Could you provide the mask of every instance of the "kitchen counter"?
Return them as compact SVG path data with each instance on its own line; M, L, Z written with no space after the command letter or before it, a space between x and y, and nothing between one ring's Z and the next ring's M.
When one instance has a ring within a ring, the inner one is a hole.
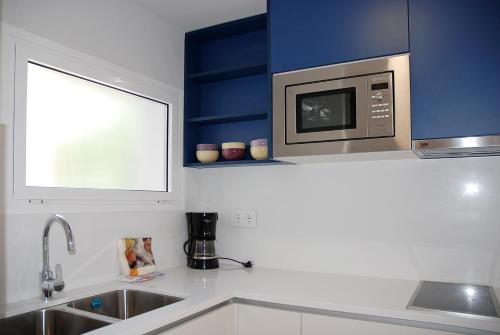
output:
M57 295L56 299L47 304L42 303L39 299L31 299L3 306L0 311L1 317L6 317L38 309L65 303L76 299L117 289L136 289L181 297L183 301L101 328L89 333L93 335L108 334L143 334L165 326L222 303L233 298L249 299L263 302L281 304L385 318L398 319L474 329L500 333L500 318L476 317L438 312L406 309L406 307L418 284L418 281L408 280L375 278L355 276L260 268L246 269L240 267L224 266L217 270L195 270L184 267L168 269L165 276L152 281L139 284L127 284L115 281L67 291ZM495 288L496 294L500 297L500 288Z

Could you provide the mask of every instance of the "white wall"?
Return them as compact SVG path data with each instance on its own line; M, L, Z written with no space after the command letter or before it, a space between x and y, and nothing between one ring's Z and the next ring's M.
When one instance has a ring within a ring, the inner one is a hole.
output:
M6 257L5 253L6 249L6 226L5 219L6 221L5 208L5 192L3 191L5 188L5 176L6 178L5 169L6 147L7 138L6 140L6 127L0 123L0 268L2 269L6 269ZM5 270L0 274L0 302L5 300L6 293L6 279ZM0 95L0 99L2 99L1 93Z
M117 207L74 205L58 202L41 205L32 205L12 199L12 109L6 102L12 94L12 81L9 75L12 65L6 59L13 53L2 44L2 107L0 114L0 266L0 302L8 302L39 295L38 277L42 262L41 240L43 226L49 215L55 212L65 215L69 220L75 236L77 251L75 256L67 255L64 235L60 227L54 226L50 235L51 266L61 262L68 289L116 278L120 271L116 261L116 240L125 236L146 235L153 237L153 247L158 264L162 269L185 263L181 248L186 233L184 211L184 194L176 204L159 205L155 207L138 205ZM0 3L1 21L22 31L25 37L31 34L71 49L182 90L183 84L184 33L160 18L134 5L132 1L114 0L95 0L77 1L55 0L5 0Z
M241 168L207 169L202 172L202 201L192 209L220 211L220 224L218 228L218 253L225 256L256 260L256 266L395 278L448 280L500 284L500 157L459 159L378 161L290 166L266 166ZM257 211L258 224L256 229L230 227L230 210L253 209Z
M65 0L2 0L0 10L2 21L25 30L29 32L136 72L182 89L183 85L184 33L179 29L169 24L163 19L149 12L127 0L87 0L83 1Z

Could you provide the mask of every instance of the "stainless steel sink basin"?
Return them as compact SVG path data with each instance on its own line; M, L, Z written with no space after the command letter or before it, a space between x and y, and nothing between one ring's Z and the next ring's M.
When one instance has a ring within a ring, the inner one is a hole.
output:
M66 305L60 305L19 315L14 316L0 320L0 335L76 335L85 333L131 317L183 300L182 298L134 290L117 290L70 302Z
M135 290L117 290L74 301L69 303L68 306L73 308L106 316L119 319L126 319L175 303L184 299L181 298Z
M57 335L61 334L68 335L76 335L85 333L105 326L109 324L103 321L93 319L59 310L46 309L32 312L4 319L0 319L0 333L4 335Z

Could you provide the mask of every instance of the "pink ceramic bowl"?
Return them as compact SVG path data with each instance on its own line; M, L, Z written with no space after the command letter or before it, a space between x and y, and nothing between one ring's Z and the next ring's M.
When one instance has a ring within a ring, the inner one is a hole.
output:
M245 143L241 142L225 142L227 143L222 143L222 157L226 160L240 160L244 158L245 154Z
M222 149L222 157L226 160L241 160L244 158L245 154L245 149L237 148L228 148L226 149Z

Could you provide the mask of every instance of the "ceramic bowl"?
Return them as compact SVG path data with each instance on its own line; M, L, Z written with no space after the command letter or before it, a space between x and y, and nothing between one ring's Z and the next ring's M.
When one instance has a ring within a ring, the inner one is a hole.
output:
M196 156L199 162L204 163L209 163L217 161L217 160L219 157L219 151L211 150L197 150L196 152Z
M216 144L197 144L196 146L196 150L199 151L218 151L218 145Z
M246 147L245 143L241 142L225 142L227 143L222 143L222 149L229 149L233 148L240 149L245 149Z
M222 144L222 155L225 160L240 160L244 158L245 152L245 143L241 142L228 142Z
M264 139L256 139L251 141L250 144L251 147L266 147L268 146L268 142L267 138L262 138Z
M254 146L250 148L250 150L251 156L256 160L264 160L268 159L268 147L266 146Z

